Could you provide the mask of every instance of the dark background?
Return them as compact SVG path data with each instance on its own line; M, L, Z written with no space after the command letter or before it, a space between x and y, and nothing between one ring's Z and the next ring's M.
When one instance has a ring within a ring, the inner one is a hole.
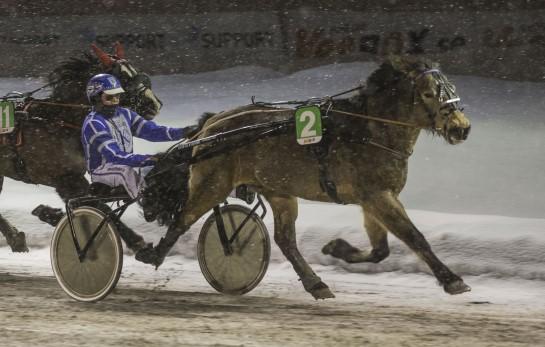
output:
M545 80L545 0L529 1L456 0L445 2L427 0L351 1L298 1L276 0L236 1L219 0L185 1L157 0L109 0L37 1L3 0L0 4L0 76L42 76L60 62L88 50L90 43L94 42L109 50L117 39L124 43L129 57L148 72L156 74L190 73L214 70L240 65L258 65L286 72L337 62L364 61L377 61L385 55L393 53L423 55L441 63L444 70L450 73L476 75L506 79L540 81Z

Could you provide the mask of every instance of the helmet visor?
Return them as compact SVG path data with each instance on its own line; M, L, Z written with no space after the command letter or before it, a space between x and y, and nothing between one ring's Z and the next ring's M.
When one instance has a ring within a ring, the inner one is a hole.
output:
M123 88L121 87L119 87L117 88L105 90L102 92L105 94L111 95L123 93L125 92Z

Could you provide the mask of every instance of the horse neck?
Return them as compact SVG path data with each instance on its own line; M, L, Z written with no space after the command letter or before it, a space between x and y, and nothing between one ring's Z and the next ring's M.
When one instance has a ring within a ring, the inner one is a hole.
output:
M85 88L84 84L80 83L67 83L58 87L52 92L51 97L51 101L60 103L71 104L87 104L88 102L85 96Z
M58 68L54 72L49 75L49 79L53 84L53 89L51 93L51 100L59 103L80 104L87 104L87 99L85 93L87 82L93 76L99 73L103 72L101 65L91 57L84 57L81 59L75 59Z
M411 96L397 97L378 95L366 96L365 109L367 115L380 118L412 124L416 124L414 110L412 106L413 101ZM383 123L376 121L370 121L367 126L371 138L374 141L398 151L409 154L412 152L420 133L421 128L414 128L406 126Z

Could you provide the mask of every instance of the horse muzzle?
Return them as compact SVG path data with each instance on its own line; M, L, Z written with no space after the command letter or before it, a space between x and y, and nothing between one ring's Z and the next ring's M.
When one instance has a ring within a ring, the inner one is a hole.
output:
M471 129L471 125L468 119L461 110L455 108L449 115L445 123L441 132L443 136L448 143L453 145L461 143L467 139Z
M461 143L466 140L470 132L471 128L471 126L467 126L469 127L459 127L449 128L445 133L444 137L448 143L453 145Z
M152 120L158 115L163 104L155 95L149 88L144 91L144 96L140 105L138 113L143 116L147 120Z

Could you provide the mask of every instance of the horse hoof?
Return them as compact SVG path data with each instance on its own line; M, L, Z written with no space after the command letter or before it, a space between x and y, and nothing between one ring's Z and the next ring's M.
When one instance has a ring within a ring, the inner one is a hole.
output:
M333 240L329 242L324 246L323 246L322 250L321 250L324 255L331 255L333 252L335 248L336 242L338 240Z
M41 221L46 223L52 226L56 226L60 220L64 217L64 213L61 209L57 208L53 208L46 205L41 204L31 211L31 214L38 217Z
M135 255L135 259L146 264L152 264L156 269L162 264L164 260L164 256L160 256L156 250L150 242L149 244L137 251Z
M18 232L14 238L13 238L9 244L12 250L12 252L29 252L29 250L26 244L26 240L24 232Z
M334 257L344 259L348 255L359 252L359 250L351 245L343 239L339 238L331 241L325 245L322 249L322 253L326 255L330 255Z
M335 298L335 296L330 290L326 284L322 282L320 282L313 286L313 287L310 291L311 294L316 300L321 299Z
M461 280L457 280L448 284L444 285L444 291L452 295L460 294L471 291L471 287L467 285Z

